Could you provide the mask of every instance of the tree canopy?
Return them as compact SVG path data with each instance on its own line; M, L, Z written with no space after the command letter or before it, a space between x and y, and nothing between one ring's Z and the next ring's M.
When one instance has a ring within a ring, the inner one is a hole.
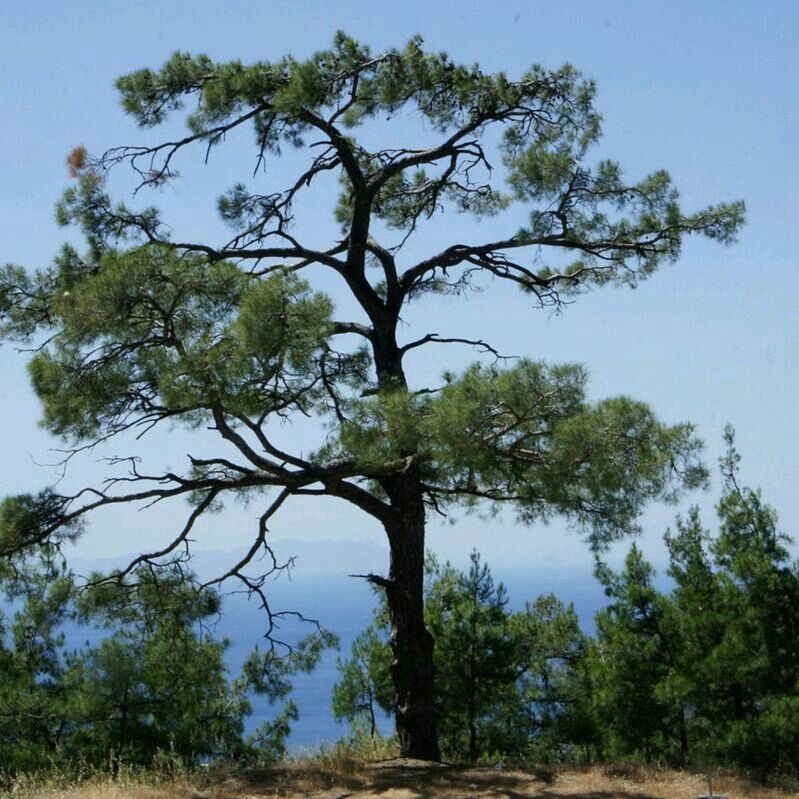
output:
M153 145L115 147L96 157L79 147L67 159L76 183L58 204L58 219L84 232L85 250L65 247L52 266L32 272L10 264L0 274L2 337L35 344L29 370L47 428L76 452L131 432L152 437L174 425L212 428L221 438L218 456L189 455L186 469L148 471L134 458L118 457L108 482L65 496L52 489L6 500L0 509L0 554L10 558L26 548L75 538L86 515L103 506L184 498L191 506L184 526L156 552L142 553L131 566L182 556L198 518L228 497L256 497L263 510L247 557L210 582L239 579L269 607L263 576L246 568L265 549L273 570L279 567L266 542L269 520L290 498L323 495L340 498L372 516L385 528L393 553L389 575L371 577L388 591L399 727L405 753L438 757L432 707L432 641L424 626L422 600L425 514L462 507L510 505L525 523L563 514L584 530L596 547L631 531L645 502L670 498L705 481L692 426L662 424L648 406L625 397L588 401L585 370L526 358L505 362L478 326L451 337L420 329L403 343L400 326L407 304L484 288L493 279L518 285L526 301L556 308L586 289L606 284L634 285L679 256L684 236L697 234L728 244L743 221L743 203L720 204L685 214L669 176L662 170L630 183L614 161L587 162L601 132L592 83L568 65L555 71L535 66L517 79L453 62L446 54L426 52L419 37L402 49L378 53L340 33L329 48L301 62L291 57L247 65L177 52L160 70L141 69L116 81L124 108L142 128L154 128L183 113L188 133ZM138 192L176 181L182 151L196 144L210 157L242 125L254 131L254 185L277 159L286 158L295 176L280 188L235 183L218 198L217 210L234 234L222 243L182 240L155 207L134 207L112 200L108 176L123 165L132 168ZM417 259L406 247L439 212L461 212L506 230L497 238L460 240ZM460 343L496 358L423 385L405 372L408 353ZM313 220L296 215L305 198L328 176L338 178L338 199L331 211L341 228L340 239L317 245ZM275 434L281 422L311 415L329 428L314 451L298 451ZM343 317L318 282L327 274L338 280L356 311ZM419 127L419 144L400 146L387 120L408 119Z

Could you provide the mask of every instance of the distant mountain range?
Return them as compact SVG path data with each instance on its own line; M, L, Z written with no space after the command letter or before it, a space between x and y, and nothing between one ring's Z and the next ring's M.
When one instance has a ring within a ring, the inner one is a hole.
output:
M267 592L275 609L296 609L332 627L329 620L334 618L339 625L346 619L348 630L361 628L368 623L374 602L372 590L364 580L351 576L371 573L386 574L389 563L389 549L369 541L349 541L293 539L277 539L273 545L279 562L294 558L293 569L276 575L267 586ZM553 593L566 603L573 602L583 625L588 629L593 628L593 615L605 602L603 589L594 578L584 573L584 566L572 567L567 563L561 562L532 568L522 565L516 567L504 565L492 569L495 581L505 583L512 608L519 608L542 593ZM192 555L191 567L201 579L217 575L241 558L246 550L242 548L231 551L198 551ZM128 554L112 558L70 558L70 564L76 573L85 575L94 570L106 571L128 564L134 555ZM246 597L236 596L227 601L236 605L230 612L233 617L247 616ZM258 561L249 566L250 573L258 574ZM236 589L235 582L227 588Z
M290 575L292 580L313 576L345 576L352 573L386 572L389 561L389 552L387 548L368 541L339 541L327 539L316 540L302 539L277 539L272 544L277 559L281 562L294 558L294 566ZM192 554L191 567L199 577L204 578L218 574L224 566L236 563L246 553L246 547L229 551L197 551ZM68 561L77 574L85 574L94 570L104 571L123 566L130 562L135 555L129 553L109 558L70 557ZM258 564L257 559L250 567L250 571L257 573Z

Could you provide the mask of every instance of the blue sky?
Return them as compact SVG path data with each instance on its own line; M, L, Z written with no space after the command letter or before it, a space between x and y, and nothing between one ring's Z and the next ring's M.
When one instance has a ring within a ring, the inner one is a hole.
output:
M339 27L381 50L421 32L428 46L515 76L534 62L553 68L568 60L596 81L605 134L597 155L619 158L632 180L663 166L673 174L687 210L720 200L746 199L749 220L735 248L689 241L682 259L635 290L604 289L582 297L559 317L531 309L518 294L500 289L465 300L437 300L413 310L407 318L415 330L460 334L475 325L504 351L555 361L576 361L588 365L595 397L624 393L650 402L664 420L693 420L707 444L707 462L714 466L726 421L737 427L745 481L762 486L788 533L799 528L798 468L799 415L794 408L799 384L799 278L794 240L799 220L799 88L799 9L790 2L462 2L452 4L431 0L388 5L355 0L342 2L148 2L103 2L6 4L0 25L0 104L6 155L0 192L0 262L46 265L69 233L56 228L52 206L68 183L63 157L79 142L94 150L153 139L121 113L112 85L118 75L143 66L157 67L176 49L207 53L215 59L274 59L289 51L299 58L327 45ZM0 493L18 493L50 482L53 441L36 427L37 405L27 386L23 357L6 345L0 348ZM490 562L534 567L561 561L590 573L590 561L581 543L560 524L525 529L504 518L487 523L468 518L453 526L434 524L431 545L450 557L478 546ZM249 140L241 140L193 182L154 200L170 208L176 228L198 234L219 230L212 213L215 195L251 170ZM104 556L157 542L181 516L178 508L145 517L123 510L96 519L80 548L82 556ZM331 502L297 504L272 526L275 538L337 538L380 541L380 532L368 521ZM199 548L229 549L246 543L256 509L232 509L202 527ZM656 560L663 556L658 541L675 510L654 507L647 515L644 545ZM180 459L190 439L176 433L153 443L155 458ZM455 363L427 360L415 365L420 379L471 359L469 352L457 354ZM438 224L440 236L458 238L469 232L467 220L456 216ZM76 483L101 473L89 459L79 462L69 479ZM716 493L688 498L711 510Z

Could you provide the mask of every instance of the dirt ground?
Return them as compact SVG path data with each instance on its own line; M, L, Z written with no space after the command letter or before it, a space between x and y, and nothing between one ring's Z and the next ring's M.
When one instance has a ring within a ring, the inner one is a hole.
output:
M276 799L449 799L474 799L478 797L497 799L526 799L531 796L546 799L694 799L707 793L707 784L701 775L678 772L660 772L625 769L610 770L601 768L555 772L541 769L529 771L488 768L465 768L410 761L391 760L372 764L344 767L317 761L297 762L276 769L250 771L243 774L151 786L114 783L89 784L65 791L53 789L26 793L25 799L51 799L56 795L65 799L257 799L270 796ZM739 777L719 776L714 782L714 794L732 799L793 799L799 792L756 785Z
M610 773L602 769L556 772L545 770L522 771L491 768L463 768L431 765L427 763L394 760L363 767L348 774L332 774L303 765L293 774L291 767L278 774L249 774L241 794L220 794L219 799L250 796L316 797L323 799L469 799L475 797L509 799L577 797L581 799L693 799L707 793L707 784L703 776L671 772L656 774L632 770ZM799 794L763 788L736 778L720 778L714 781L714 793L736 799L747 797L754 799L785 799Z

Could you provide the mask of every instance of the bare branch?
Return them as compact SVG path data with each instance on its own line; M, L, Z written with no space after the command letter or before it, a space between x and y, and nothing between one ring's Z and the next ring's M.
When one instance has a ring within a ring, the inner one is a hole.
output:
M442 337L435 333L425 335L420 339L411 342L401 347L399 351L403 354L415 348L423 346L430 343L451 344L462 344L470 346L487 353L494 355L496 361L503 360L509 360L520 357L503 355L497 350L486 342L480 339L471 339L455 337Z
M228 132L255 117L269 107L265 104L259 104L243 115L223 124L190 135L178 140L165 142L152 147L122 146L109 149L101 156L99 163L105 170L127 160L142 180L135 192L146 186L157 186L175 175L170 166L173 158L178 151L189 144L200 141L208 141L209 148ZM148 168L140 168L137 164L138 159L150 157ZM160 165L156 166L155 158L165 152L163 160Z

